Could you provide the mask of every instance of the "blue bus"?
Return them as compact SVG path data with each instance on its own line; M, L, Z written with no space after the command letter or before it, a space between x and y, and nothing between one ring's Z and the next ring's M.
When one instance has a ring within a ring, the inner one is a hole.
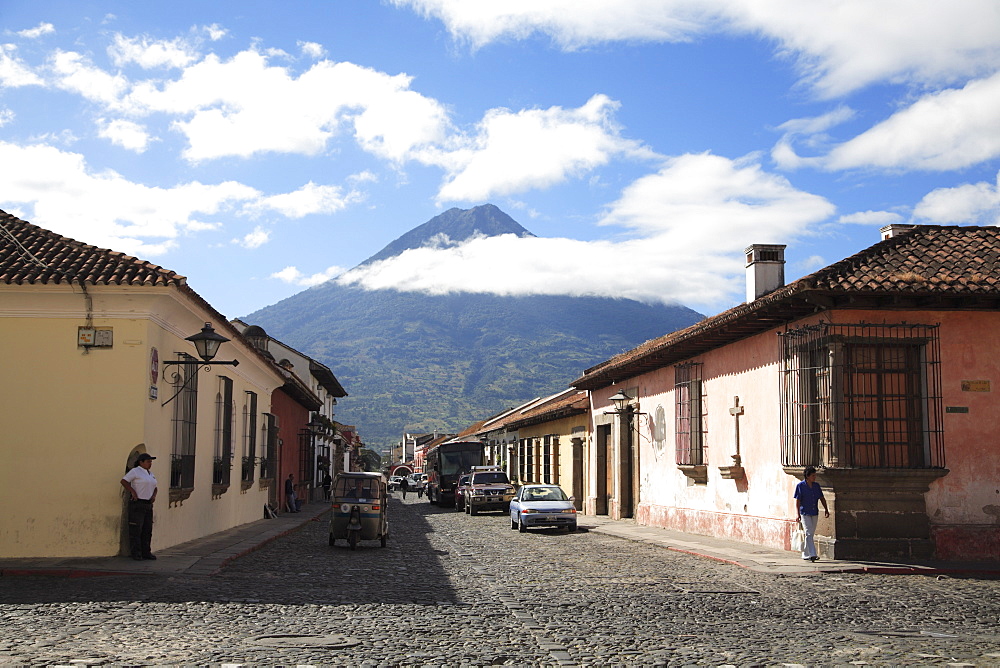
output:
M426 454L424 470L428 477L426 489L428 501L441 506L455 506L455 489L460 475L470 472L473 466L480 466L484 464L484 445L477 441L465 441L463 442L446 442L432 448Z

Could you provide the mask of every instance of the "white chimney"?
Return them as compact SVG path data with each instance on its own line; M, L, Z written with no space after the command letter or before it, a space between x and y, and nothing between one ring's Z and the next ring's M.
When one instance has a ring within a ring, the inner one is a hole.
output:
M917 226L910 224L888 224L880 228L881 239L883 241L901 234Z
M747 261L746 267L747 273L746 289L747 293L747 304L783 286L785 281L784 276L784 250L787 245L763 244L753 244L745 250Z

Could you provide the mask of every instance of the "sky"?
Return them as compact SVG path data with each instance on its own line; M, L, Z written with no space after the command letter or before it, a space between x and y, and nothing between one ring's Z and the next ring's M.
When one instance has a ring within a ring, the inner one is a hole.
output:
M790 281L873 245L885 223L996 225L1000 220L1000 3L990 0L366 0L107 2L92 0L0 0L0 209L70 238L137 256L187 276L189 285L226 317L241 317L329 279L370 289L613 296L686 305L708 316L745 301L745 248L753 243L786 243L786 279ZM494 203L537 236L446 240L355 271L350 270L402 234L453 207L465 208Z

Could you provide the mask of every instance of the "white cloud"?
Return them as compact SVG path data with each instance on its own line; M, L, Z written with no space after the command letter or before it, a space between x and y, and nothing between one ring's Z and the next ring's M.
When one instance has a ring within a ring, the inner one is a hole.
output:
M306 287L310 287L322 284L343 273L344 268L336 266L332 266L323 271L310 275L303 274L300 270L293 266L289 266L281 270L270 275L271 278L278 279L286 283Z
M34 28L18 31L16 34L21 37L28 39L36 39L44 35L55 34L55 29L52 23L43 22Z
M898 169L943 170L958 169L1000 156L1000 72L988 78L971 82L960 89L952 89L926 95L910 106L858 136L836 147L822 161L825 168L838 170L860 167L873 167Z
M903 216L897 213L885 211L874 211L871 210L840 216L837 222L841 223L867 225L876 225L881 226L889 224L899 223L903 221Z
M225 61L213 54L184 70L180 78L158 86L149 83L137 86L129 100L135 105L153 111L189 117L174 124L190 142L184 154L189 160L199 161L230 156L246 157L264 152L319 154L346 125L352 125L357 141L367 150L390 160L406 160L416 148L444 139L448 118L442 105L409 89L411 78L405 75L389 75L353 64L321 61L297 77L286 68L271 65L265 54L248 49Z
M621 138L611 116L619 104L602 95L597 95L577 109L550 108L524 110L516 113L503 109L490 110L479 125L477 136L461 142L464 146L427 160L439 160L449 173L438 194L438 201L474 201L534 189L544 189L608 163L613 158L624 154L633 157L652 158L655 154L637 142Z
M128 80L121 74L109 74L91 64L89 60L79 53L63 51L56 51L51 60L51 68L56 77L58 86L64 90L75 93L89 100L102 103L108 108L117 108L120 99L129 87Z
M297 43L304 55L316 59L323 58L326 54L326 49L320 44L315 42L299 41Z
M247 234L241 239L234 240L234 243L248 249L254 249L258 248L266 243L270 240L270 232L261 226L257 226L251 232Z
M973 184L966 184L958 187L937 189L926 195L913 210L914 218L920 219L939 224L971 224L994 225L1000 224L1000 173L996 183L981 182Z
M741 294L744 272L742 252L750 243L791 242L834 213L832 205L821 197L796 190L782 177L767 173L752 161L733 161L713 155L687 155L669 160L660 171L634 182L610 208L601 223L628 229L630 238L589 242L560 238L519 238L513 235L468 240L456 246L437 245L407 251L397 257L355 269L337 279L344 284L356 284L369 289L388 289L442 293L465 291L506 294L560 294L626 297L645 301L679 302L715 306L724 304Z
M114 144L137 153L143 153L148 146L151 139L143 126L133 122L122 119L107 121L101 118L98 122L100 136L110 140Z
M252 188L232 181L211 185L192 182L168 188L151 187L132 182L112 171L95 172L88 167L83 156L42 145L24 147L0 141L0 164L16 164L19 168L6 176L0 202L33 209L30 219L43 227L85 242L144 257L156 256L175 246L180 234L217 227L219 223L213 219L243 202L255 200L260 194Z
M276 211L289 218L300 218L312 214L329 214L342 210L352 203L357 202L364 198L359 192L353 191L344 194L341 188L334 186L322 186L309 182L297 191L262 198L246 209L258 212L265 209Z
M771 0L763 3L744 0L616 0L612 12L605 0L554 0L542 3L523 0L392 0L395 5L410 7L425 16L440 19L455 38L467 41L476 48L501 39L524 39L534 34L545 34L567 50L608 42L657 42L686 41L709 33L726 32L759 36L775 41L779 53L793 58L804 79L825 97L836 97L878 81L943 84L993 71L1000 57L1000 5L993 0L955 0L946 3L935 0L848 0L832 3L804 3L799 0Z
M198 55L195 49L183 40L179 38L172 40L153 40L147 37L126 37L120 34L115 34L112 45L108 49L109 56L114 64L119 67L132 63L136 64L145 69L150 69L162 67L175 68L183 68L196 61Z
M6 45L0 44L0 86L12 88L31 85L44 85L44 81L20 60L15 57L16 47L12 45Z

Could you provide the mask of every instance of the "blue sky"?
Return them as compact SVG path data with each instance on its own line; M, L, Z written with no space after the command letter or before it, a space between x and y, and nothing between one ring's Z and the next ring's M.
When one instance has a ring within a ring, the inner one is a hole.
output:
M752 243L785 243L789 281L870 246L884 223L997 224L1000 217L1000 3L991 0L849 0L804 3L799 0L304 0L296 2L129 2L2 0L0 15L0 208L60 234L138 256L188 276L190 285L227 317L242 316L330 278L374 289L608 295L679 302L709 315L744 301L743 249ZM493 202L538 236L441 242L357 272L347 271L402 234L450 207L467 208Z

